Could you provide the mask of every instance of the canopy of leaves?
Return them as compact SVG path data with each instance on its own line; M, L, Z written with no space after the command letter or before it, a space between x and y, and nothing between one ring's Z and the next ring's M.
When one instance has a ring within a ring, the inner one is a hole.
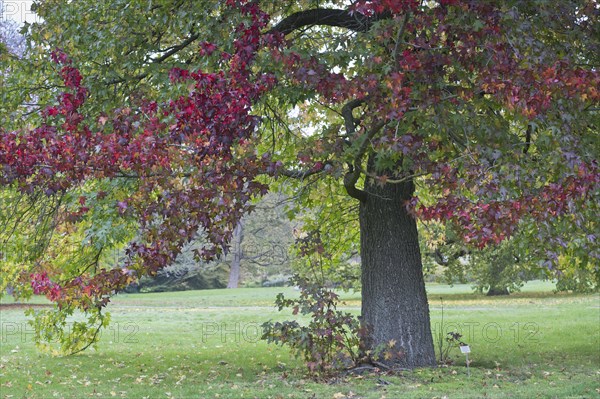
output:
M11 60L2 90L0 138L0 180L14 212L4 222L19 227L29 204L36 203L31 215L48 228L41 248L71 244L85 246L81 260L62 268L61 257L45 249L50 260L27 267L34 293L44 293L66 309L101 310L111 294L142 275L151 274L173 262L184 246L200 232L208 239L198 254L208 259L223 252L240 217L252 209L252 198L265 194L272 178L296 180L288 186L305 207L314 207L309 225L330 242L346 245L341 254L352 253L351 238L340 223L356 205L347 197L364 198L359 185L368 180L384 185L416 180L419 195L406 205L421 220L451 221L459 237L478 247L508 239L522 226L544 243L549 264L555 264L565 246L587 263L598 263L598 223L588 217L598 213L600 174L597 161L600 150L598 105L600 97L598 5L592 0L479 2L470 0L388 1L329 2L330 10L313 1L275 2L161 0L157 1L50 1L41 2L36 9L43 22L24 27L29 39L27 57ZM124 247L127 256L119 265L102 263L103 250ZM9 234L3 241L29 245L29 240ZM52 204L42 209L33 197ZM578 237L577 241L564 238L566 230ZM59 232L62 242L53 241L52 232Z

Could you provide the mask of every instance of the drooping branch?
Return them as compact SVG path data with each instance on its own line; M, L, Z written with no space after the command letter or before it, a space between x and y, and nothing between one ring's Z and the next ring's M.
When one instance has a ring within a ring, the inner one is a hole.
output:
M77 354L84 351L90 347L95 343L97 342L97 338L100 332L100 331L104 325L104 322L105 316L102 315L101 310L99 307L98 310L99 321L94 331L92 336L84 346L78 349L74 350L67 354L70 356Z
M364 32L368 31L374 22L390 16L387 14L380 14L373 17L368 17L357 12L351 13L349 10L316 8L317 9L306 10L297 12L285 18L272 28L268 33L273 33L278 32L286 35L298 29L309 26L316 25L345 28L357 32Z

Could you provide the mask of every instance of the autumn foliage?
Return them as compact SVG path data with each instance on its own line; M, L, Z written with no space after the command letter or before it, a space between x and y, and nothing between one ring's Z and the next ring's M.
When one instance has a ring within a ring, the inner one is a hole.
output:
M210 41L199 43L197 52L217 67L211 70L177 67L170 70L170 85L184 88L186 93L162 103L142 96L123 107L89 115L86 102L94 99L74 59L58 48L51 55L65 85L56 102L40 111L45 123L31 129L0 133L0 183L30 195L41 190L46 196L56 196L95 180L135 180L133 193L110 204L124 220L134 220L140 228L136 238L128 244L125 261L114 268L88 269L57 280L51 271L37 270L29 276L34 293L43 294L63 307L87 310L104 308L110 295L144 275L151 274L173 262L185 244L204 233L208 242L199 255L207 259L219 255L228 243L238 219L252 208L251 200L269 190L262 176L274 177L320 175L331 179L356 174L382 185L417 179L424 188L406 205L417 218L452 223L467 242L481 247L510 238L523 220L541 222L562 217L585 218L578 211L597 199L600 173L594 151L580 151L584 136L594 133L593 121L584 126L573 123L578 114L593 115L592 106L600 102L600 74L576 56L558 56L537 43L513 42L522 28L493 1L442 0L430 7L413 0L356 1L347 13L365 24L354 28L370 32L375 48L361 56L361 66L347 74L322 61L317 54L310 55L294 50L292 39L281 34L257 2L228 1L226 5L237 12L229 51ZM345 134L324 137L313 145L301 148L292 160L262 147L260 106L270 96L279 96L282 86L307 93L325 107L339 108L351 102L364 110L362 120L345 125ZM86 195L80 197L79 208L64 215L61 224L78 223L90 210ZM367 146L378 162L374 170L361 170L353 160L364 156ZM583 17L593 14L593 1L579 8L581 24L591 23ZM94 192L95 201L102 201L107 193ZM546 165L543 158L550 156L554 161Z

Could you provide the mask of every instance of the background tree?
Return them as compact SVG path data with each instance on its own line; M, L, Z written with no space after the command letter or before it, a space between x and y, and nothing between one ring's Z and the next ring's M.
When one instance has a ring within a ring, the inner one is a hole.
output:
M130 287L127 291L170 291L192 289L229 288L237 288L241 282L244 286L285 285L291 273L291 258L290 247L293 242L292 225L283 212L287 198L275 193L269 193L256 203L252 213L244 216L235 228L231 240L230 245L220 258L209 262L201 261L194 255L194 251L200 250L205 240L201 234L182 249L181 253L173 264L158 271L155 277L145 277Z
M214 262L207 263L198 260L194 253L200 246L199 244L200 240L194 240L183 248L181 253L173 263L166 267L161 269L154 276L144 276L126 288L125 291L131 293L162 292L193 290L216 289L225 288L226 286L229 273L229 269L218 263Z
M279 193L273 192L264 196L260 201L255 204L255 209L241 220L241 234L237 238L234 230L233 240L228 254L223 260L230 265L232 272L237 258L239 269L237 285L232 280L230 272L230 288L236 288L241 281L246 285L284 285L291 274L291 263L292 259L291 246L293 242L293 232L295 224L287 218L285 213L286 205L291 200ZM239 245L234 244L239 241Z
M503 295L507 295L511 292L518 291L530 276L526 274L525 262L515 250L514 239L506 240L496 246L492 247L487 251L481 251L470 255L470 260L473 264L473 275L476 285L476 289L481 293L485 293L489 296Z
M580 209L598 204L598 126L599 76L596 68L598 41L597 7L593 1L507 1L500 4L467 0L413 1L333 1L324 9L315 2L167 1L157 3L117 0L101 3L84 0L76 2L42 2L36 10L45 22L28 26L33 52L6 84L10 86L26 78L29 84L1 106L14 120L5 124L0 144L1 184L24 194L54 196L86 189L67 224L78 227L91 223L90 237L101 232L95 228L107 216L91 218L91 207L109 208L138 228L137 238L127 245L125 262L115 268L86 268L83 262L49 275L41 271L32 275L32 289L60 303L61 311L45 319L46 326L57 325L56 318L80 308L92 313L91 322L97 322L110 293L145 274L152 274L174 261L184 245L201 230L208 241L198 254L208 259L224 251L241 216L252 208L251 199L267 192L268 177L296 179L300 201L327 201L340 210L357 209L360 234L362 301L362 321L369 332L364 344L368 349L393 343L397 356L387 360L402 367L432 366L435 362L415 217L454 223L462 239L480 247L512 237L522 219L547 226L536 233L541 240L557 234L553 226L566 220L581 230L590 225ZM23 128L24 105L34 94L42 105L57 95L59 103L26 120L38 128ZM94 184L117 183L119 198L98 195ZM594 241L587 238L578 245L597 258ZM63 49L52 53L53 63L47 62L47 48ZM60 79L51 78L58 64Z
M518 233L514 236L497 244L492 244L482 248L466 245L454 232L452 226L445 226L439 223L433 222L422 226L423 250L426 255L425 267L431 279L449 284L460 283L472 283L475 291L489 295L507 295L511 292L520 290L524 283L537 278L554 277L551 273L546 274L542 265L543 261L534 257L536 251L529 251L526 237Z

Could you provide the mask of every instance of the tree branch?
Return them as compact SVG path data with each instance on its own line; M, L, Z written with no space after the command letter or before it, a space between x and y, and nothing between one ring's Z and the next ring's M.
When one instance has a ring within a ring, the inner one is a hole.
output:
M523 154L527 154L529 150L531 143L531 138L533 130L533 128L531 124L528 124L526 131L525 143L525 147L523 149Z
M385 182L387 184L398 184L407 182L415 179L416 178L428 175L431 172L424 172L420 173L416 173L405 175L402 177L395 179L386 179ZM367 172L364 168L360 167L360 172L364 173L368 177L378 180L382 179L382 176L372 173Z
M153 58L150 59L151 63L156 64L161 63L170 57L174 55L183 49L187 47L199 38L199 34L191 34L188 38L181 43L177 45L172 46L165 50L164 54L159 57ZM145 78L149 76L149 72L145 72L129 78L123 77L116 78L111 80L107 82L107 85L112 85L126 82L130 80L140 81Z
M162 55L160 57L154 58L151 61L154 63L160 63L164 61L181 50L185 48L199 38L199 34L191 34L188 38L181 43L177 45L171 47Z
M356 172L354 168L350 164L350 169L348 173L344 177L343 183L345 189L349 196L358 200L362 202L366 201L367 195L364 191L357 188L356 183L360 174Z
M280 33L286 35L296 30L307 26L320 25L344 28L357 32L364 32L368 31L374 22L381 19L389 17L388 13L369 17L357 12L351 13L349 10L316 8L317 9L306 10L297 12L285 18L272 28L268 33Z
M398 56L400 47L400 43L402 40L405 30L409 18L409 14L408 13L404 15L404 17L401 26L398 31L394 48L393 52L393 56L394 64L397 69L398 66Z
M354 158L353 162L350 166L349 171L344 177L344 186L348 194L352 197L361 201L366 201L367 194L363 191L355 187L360 175L360 166L362 159L366 152L369 144L374 135L385 125L385 122L377 122L374 127L363 136L363 140L361 143L357 153Z
M341 111L342 116L344 119L345 127L346 133L347 131L347 136L351 136L355 131L356 125L355 120L353 116L353 110L358 107L362 105L367 99L355 99L346 103L343 107Z
M86 344L86 345L79 349L69 353L68 355L71 356L84 351L97 341L99 332L103 326L104 318L101 313L100 307L99 309L100 321L92 337Z

